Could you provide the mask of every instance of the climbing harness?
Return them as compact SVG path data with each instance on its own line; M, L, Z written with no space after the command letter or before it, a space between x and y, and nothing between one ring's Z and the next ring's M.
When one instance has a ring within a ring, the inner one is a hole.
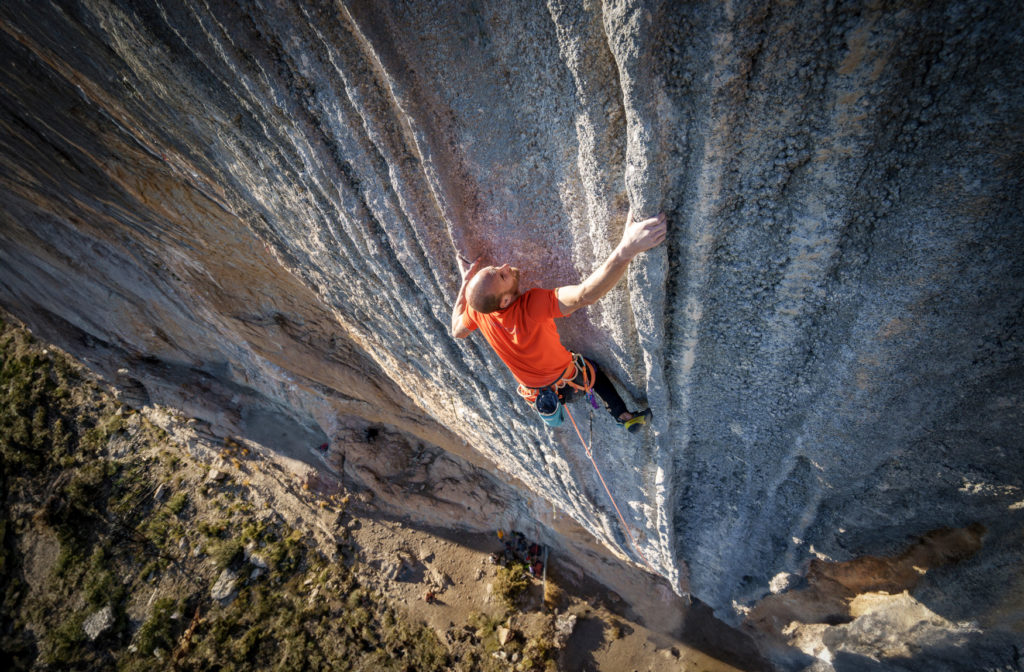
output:
M616 502L595 461L592 452L592 442L593 436L592 432L593 410L591 410L590 417L591 424L590 429L590 443L584 440L575 420L568 408L564 408L584 448L586 454L592 463L599 478L617 514L621 524L627 535L633 548L651 572L657 574L653 567L640 549Z
M593 391L595 376L593 365L578 353L573 353L572 361L555 382L539 388L532 388L519 384L517 390L527 403L535 409L548 426L557 427L563 424L565 417L565 393L563 389L567 386L578 391L584 392L594 408L597 406ZM583 385L574 382L579 372L582 372Z

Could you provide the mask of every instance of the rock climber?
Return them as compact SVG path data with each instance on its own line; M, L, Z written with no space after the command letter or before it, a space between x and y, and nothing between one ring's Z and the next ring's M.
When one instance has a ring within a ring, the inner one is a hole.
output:
M573 390L593 390L616 421L632 433L650 421L652 414L649 408L631 413L607 376L592 361L569 352L561 343L554 319L568 316L580 308L593 304L608 293L620 280L634 257L665 240L667 226L664 212L653 218L635 221L630 211L621 241L609 257L581 283L550 289L536 288L520 292L520 269L508 265L483 267L479 258L471 264L460 256L459 261L462 283L453 309L451 331L454 338L465 338L478 328L519 383L519 392L540 414L550 426L560 425L561 404L571 399Z

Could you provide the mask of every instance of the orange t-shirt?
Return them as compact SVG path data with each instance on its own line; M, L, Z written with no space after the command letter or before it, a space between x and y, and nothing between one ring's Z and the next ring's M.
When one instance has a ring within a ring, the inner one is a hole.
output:
M572 362L572 354L561 344L554 318L564 317L561 313L554 290L534 288L524 293L505 309L487 314L480 313L467 306L462 319L463 326L472 331L479 327L485 338L521 384L535 388L554 383Z

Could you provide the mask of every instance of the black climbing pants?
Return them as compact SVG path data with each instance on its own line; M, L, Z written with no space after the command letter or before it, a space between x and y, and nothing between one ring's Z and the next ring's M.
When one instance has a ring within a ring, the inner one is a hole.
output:
M594 378L593 391L601 400L606 409L616 421L619 421L619 416L627 411L626 405L610 380L596 363L591 360L587 359L594 370ZM565 401L572 401L579 392L572 388L567 387L562 389L568 391L565 395ZM584 385L583 372L579 370L573 382L580 385Z

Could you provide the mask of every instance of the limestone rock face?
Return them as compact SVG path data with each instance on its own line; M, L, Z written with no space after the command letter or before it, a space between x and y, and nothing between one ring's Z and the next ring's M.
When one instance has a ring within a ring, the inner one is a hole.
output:
M322 462L317 447L373 426L446 451L444 476L411 515L469 528L520 527L563 550L627 598L653 593L649 574L660 578L663 595L691 593L735 623L781 573L802 575L815 555L835 561L894 553L928 530L981 523L987 531L981 551L915 588L941 618L1019 629L1023 616L1007 602L1007 585L1020 597L1024 489L1022 138L1024 9L1016 2L661 3L630 0L519 2L134 2L9 0L0 5L0 181L0 303L44 336L87 360L137 403L162 402L314 465ZM512 378L478 335L457 342L447 333L459 279L455 253L518 265L524 287L577 283L613 250L630 207L639 216L668 213L669 240L633 262L627 280L598 304L561 321L563 343L601 362L631 400L654 409L654 427L638 437L624 435L604 413L571 406L624 520L624 525L571 427L548 431L516 396ZM354 452L333 468L359 481L388 479ZM476 487L487 514L463 497Z

